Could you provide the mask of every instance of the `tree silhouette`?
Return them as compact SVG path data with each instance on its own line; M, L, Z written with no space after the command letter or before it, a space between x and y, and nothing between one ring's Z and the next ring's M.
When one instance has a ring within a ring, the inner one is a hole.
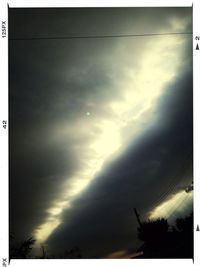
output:
M12 233L10 236L10 259L26 259L31 251L33 246L35 242L35 240L31 237L24 241L20 242L18 245L14 244L14 236Z
M176 221L176 226L170 228L167 220L163 218L158 219L153 221L149 220L145 222L142 222L138 228L138 238L144 242L142 246L138 251L142 250L144 254L140 258L192 258L193 256L193 214L191 213L190 215L184 218L178 218Z
M25 259L30 258L30 253L36 240L35 240L31 237L23 241L19 242L16 241L12 232L9 235L10 242L9 240L9 260L12 259ZM45 247L45 245L41 245L41 255L39 256L34 256L31 258L40 259L78 259L82 258L81 249L75 246L70 249L66 249L64 252L62 251L58 254L54 255L49 253L46 252L48 252Z
M28 240L23 241L19 249L19 253L22 257L23 258L27 258L28 255L32 249L33 244L34 246L35 240L31 237L27 239Z
M181 245L181 253L183 254L188 258L193 257L193 213L189 214L191 215L184 217L186 218L178 218L176 221L176 226L180 241Z
M190 233L193 227L193 214L191 213L190 215L185 217L186 218L177 218L176 221L176 226L179 231L185 233Z
M158 242L164 238L165 238L169 228L169 225L167 220L162 218L163 219L151 220L153 221L148 220L147 222L143 222L139 228L138 226L138 238L143 241L145 242L152 243Z

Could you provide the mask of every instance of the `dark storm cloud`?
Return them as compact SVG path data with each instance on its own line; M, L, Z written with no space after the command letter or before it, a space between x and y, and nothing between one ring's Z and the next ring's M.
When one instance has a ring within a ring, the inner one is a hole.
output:
M141 53L149 49L148 42L138 40L111 40L94 40L20 41L10 41L9 46L10 126L10 217L11 229L20 237L30 234L47 216L47 210L62 189L63 184L74 171L81 169L87 156L86 149L93 137L85 126L89 124L86 112L91 111L91 123L105 117L112 118L112 114L107 106L113 95L119 100L123 91L119 86L121 79L128 79L127 70L131 68L138 72L141 66ZM63 225L55 231L48 243L53 247L58 247L58 243L71 248L72 244L85 248L86 256L88 250L95 250L90 254L98 256L110 252L111 247L115 249L132 245L128 238L135 235L134 220L132 209L135 205L144 215L165 192L165 187L178 184L183 167L176 167L190 160L185 156L190 153L192 136L191 127L192 123L191 110L191 73L182 75L179 80L168 85L171 89L159 101L155 110L164 110L157 118L158 126L143 134L136 144L127 148L122 156L110 165L106 164L104 170L81 197L74 201L72 209L63 214ZM10 10L9 33L10 37L54 36L111 34L166 31L170 28L181 30L182 21L185 32L192 27L188 9L146 9L140 8L135 11L130 9L77 9L64 10L28 9ZM178 25L172 27L173 18L180 21ZM83 124L74 124L80 117ZM146 199L140 199L141 191ZM191 54L187 51L186 58ZM123 132L129 132L127 127ZM183 183L187 181L188 174L185 179Z
M95 103L95 112L98 113L98 107L113 95L118 93L115 88L109 86L113 81L117 84L120 77L124 74L122 68L117 67L115 62L127 65L131 63L124 57L121 57L114 54L115 59L111 53L116 44L116 40L85 40L51 41L47 40L42 42L32 41L12 41L9 43L10 49L10 60L12 60L12 64L10 64L10 73L13 75L9 85L16 89L11 91L11 101L13 96L14 100L11 106L11 116L14 116L14 123L20 124L20 128L26 125L26 129L30 125L31 130L35 128L40 129L45 119L45 124L50 124L62 119L72 120L82 112L86 110L85 101L91 102L97 99L99 104ZM120 29L133 32L135 28L139 31L144 29L149 33L151 26L153 31L164 29L170 27L170 23L169 17L177 17L183 20L189 9L177 9L172 8L155 10L154 8L145 10L140 8L136 11L129 9L97 9L93 10L83 9L59 9L47 10L43 9L35 10L28 9L10 10L10 37L27 37L37 35L38 36L46 34L48 36L55 32L60 36L79 34L87 35L87 31L92 35L98 31L100 35L103 30L104 34L115 31L120 32ZM134 46L136 52L138 48L148 49L142 41L134 40ZM131 61L134 59L134 68L139 68L139 56L135 52ZM190 27L191 21L188 21L187 27ZM107 58L106 62L100 58ZM110 62L114 61L114 67ZM129 53L133 53L132 49ZM105 89L109 87L109 91ZM123 17L123 24L121 21Z
M132 208L137 207L144 220L145 213L149 211L165 197L169 193L176 192L180 183L187 185L191 181L192 175L192 72L183 74L175 83L171 84L168 93L164 94L157 108L162 104L163 111L159 119L167 122L149 133L151 135L145 133L140 139L136 145L131 146L127 149L125 154L118 159L105 169L103 174L95 180L88 189L81 197L74 201L72 209L67 211L62 217L63 223L53 234L48 241L49 245L59 250L62 247L70 247L76 245L82 249L84 256L89 257L103 257L110 252L130 248L128 247L137 248L136 231L137 225Z

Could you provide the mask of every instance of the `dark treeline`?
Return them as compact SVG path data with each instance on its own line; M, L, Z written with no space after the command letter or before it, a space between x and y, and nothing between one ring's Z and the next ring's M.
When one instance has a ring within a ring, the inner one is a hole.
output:
M141 255L137 258L193 258L193 212L190 215L183 218L177 218L176 221L175 226L170 226L167 220L163 218L160 219L142 222L138 228L138 238L143 241L143 245L139 248L137 252L143 252L143 255Z
M170 226L166 219L162 218L155 220L150 220L142 222L139 221L139 226L137 229L138 239L144 242L137 252L141 252L137 258L193 258L193 212L190 215L183 218L177 218L174 226ZM54 255L49 253L44 246L41 246L41 251L40 256L33 256L31 252L35 242L35 240L31 237L26 240L20 242L16 242L13 234L10 234L10 259L24 259L29 258L36 259L78 259L83 258L81 251L78 247L74 247L69 249L61 250L61 252Z
M10 241L9 248L9 254L10 252L9 258L12 259L78 259L82 258L81 252L79 248L78 247L74 247L70 249L66 249L57 254L53 254L48 252L43 244L40 248L41 251L39 256L32 256L31 252L36 241L33 237L31 237L23 241L19 242L16 241L13 234L10 234L10 238L9 243Z

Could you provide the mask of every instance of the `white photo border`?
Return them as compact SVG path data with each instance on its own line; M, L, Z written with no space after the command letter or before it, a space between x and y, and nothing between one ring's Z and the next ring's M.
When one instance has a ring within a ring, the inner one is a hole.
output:
M8 31L8 5L10 8L29 7L102 7L152 7L193 7L193 95L194 127L194 158L193 162L194 166L194 262L190 259L132 259L118 260L120 259L106 260L102 259L98 260L50 260L11 260L12 266L20 267L25 266L67 266L71 267L79 265L84 266L94 266L98 267L107 266L121 266L125 267L134 264L134 266L159 266L162 264L163 267L173 264L180 264L182 267L195 265L200 267L200 255L199 251L200 239L200 232L196 231L197 225L200 225L200 211L199 207L200 199L200 166L199 162L200 156L200 120L199 116L200 112L200 50L196 50L197 42L200 47L200 40L196 37L200 36L200 0L191 1L187 0L150 1L144 0L123 0L108 1L102 0L95 1L85 0L70 0L66 1L58 0L13 0L8 1L2 0L0 3L0 16L1 24L6 20L6 30ZM8 47L8 32L6 37L0 37L0 71L1 75L0 104L0 167L1 174L0 185L0 205L1 216L0 239L0 257L2 262L2 266L7 266L3 264L8 264L9 256L8 238L9 234L9 196L8 177L9 173L8 169L8 149L9 145L8 140L8 122ZM4 123L7 127L2 127Z

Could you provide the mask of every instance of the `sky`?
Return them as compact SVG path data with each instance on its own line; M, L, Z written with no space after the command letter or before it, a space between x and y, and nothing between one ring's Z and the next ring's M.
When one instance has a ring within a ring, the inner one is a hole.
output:
M192 8L107 8L9 9L9 55L9 145L10 229L18 240L33 235L38 244L45 244L51 253L78 246L85 258L125 257L131 252L137 249L140 243L137 239L137 223L133 208L137 208L142 220L165 217L172 221L178 216L188 213L192 208L192 191L186 193L185 188L189 186L193 179L193 131L192 34L135 37L99 38L47 39L25 39L70 36L99 36L159 33L192 32ZM23 40L13 40L21 37Z

